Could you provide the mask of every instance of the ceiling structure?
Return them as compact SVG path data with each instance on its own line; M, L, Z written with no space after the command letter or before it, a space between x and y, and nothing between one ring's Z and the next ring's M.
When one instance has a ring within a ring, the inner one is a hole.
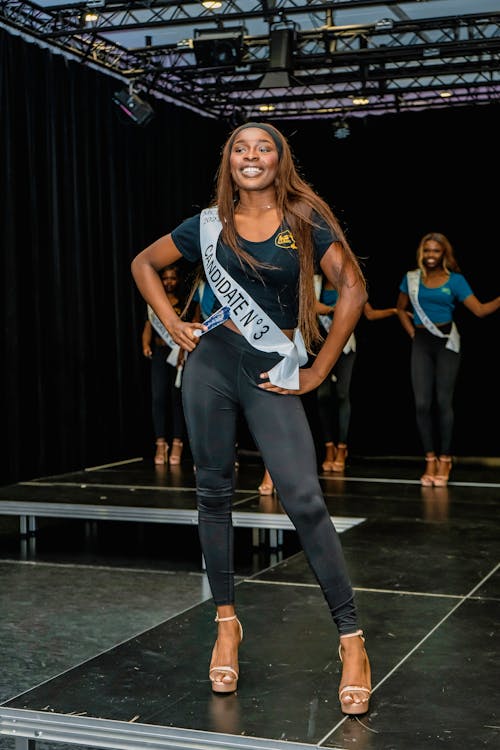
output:
M75 2L60 0L0 0L0 25L128 82L128 89L140 95L163 97L212 117L234 120L326 118L341 121L350 117L500 101L500 0L332 0L187 0L146 0L123 2L116 0L90 0Z

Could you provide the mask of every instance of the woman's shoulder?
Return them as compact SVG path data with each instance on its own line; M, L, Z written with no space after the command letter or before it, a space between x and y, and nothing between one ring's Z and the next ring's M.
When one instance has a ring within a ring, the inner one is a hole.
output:
M186 229L194 229L198 228L199 229L201 213L198 213L186 218L173 230L174 232L181 228Z
M171 233L175 243L178 240L189 240L199 236L200 228L200 215L199 213L185 219L171 231Z
M313 243L316 251L317 259L320 260L332 243L339 241L339 237L333 228L329 226L328 222L317 212L313 211L311 215L311 230Z
M196 214L186 219L174 229L171 233L172 238L177 248L186 259L191 262L197 262L199 257L200 235L200 214Z
M416 268L412 268L404 272L402 279L405 281L409 278L417 278L421 279L421 271L417 266Z
M472 289L469 283L461 272L450 272L450 280L449 282L453 292L461 299L465 299L465 297L473 293Z
M464 276L461 272L451 271L449 275L449 283L453 286L463 287L463 286L468 284Z

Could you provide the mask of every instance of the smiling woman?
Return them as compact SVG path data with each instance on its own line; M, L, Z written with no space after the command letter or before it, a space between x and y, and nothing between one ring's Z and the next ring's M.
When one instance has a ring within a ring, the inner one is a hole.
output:
M234 130L225 143L219 168L215 204L189 219L137 255L132 264L132 273L140 291L176 342L189 351L182 385L184 409L196 473L200 539L216 610L218 633L209 669L212 690L217 693L235 692L238 682L238 648L244 633L235 612L233 546L231 511L237 421L241 410L263 458L274 479L282 503L296 529L309 562L319 582L339 635L343 669L339 697L343 713L360 714L367 712L371 688L370 667L339 539L329 516L318 479L314 443L299 394L314 390L330 372L359 318L367 298L361 269L329 207L297 173L288 143L279 130L265 123L247 123ZM206 325L181 321L162 289L158 271L182 256L192 262L201 262L215 299L214 308L229 307L231 318L201 337ZM315 307L314 272L318 266L339 292L335 320L311 366L306 368L307 352L319 338Z
M421 239L417 251L417 269L408 272L401 282L397 308L401 323L412 340L411 359L411 378L415 399L417 426L425 454L425 470L420 479L422 485L442 487L447 485L452 464L453 410L453 398L460 362L460 338L452 316L458 301L478 317L484 317L500 309L500 296L486 303L481 303L460 271L451 243L445 235L436 232L427 234ZM433 407L435 396L440 455L437 455ZM410 317L405 313L411 303L415 317Z

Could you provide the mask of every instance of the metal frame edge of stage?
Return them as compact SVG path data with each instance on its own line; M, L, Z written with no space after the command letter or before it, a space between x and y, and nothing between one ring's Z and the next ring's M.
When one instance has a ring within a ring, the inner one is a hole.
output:
M25 750L35 742L57 742L118 750L287 750L310 750L318 745L237 735L220 734L215 732L161 726L44 712L34 710L9 708L0 703L0 736L13 738L17 750Z
M15 501L0 501L0 515L11 515L41 517L71 518L89 520L118 520L136 522L170 523L174 524L197 525L198 521L198 510L167 509L124 506L115 506L63 503ZM238 527L286 530L293 530L294 526L286 514L258 512L250 512L232 511L233 526ZM353 517L331 516L331 520L339 531L364 522L367 518Z

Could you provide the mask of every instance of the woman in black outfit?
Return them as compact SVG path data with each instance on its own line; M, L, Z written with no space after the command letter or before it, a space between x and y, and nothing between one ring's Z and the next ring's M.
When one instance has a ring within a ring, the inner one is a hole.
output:
M234 130L225 144L218 173L216 205L189 219L145 249L132 262L132 272L139 289L179 345L189 351L183 381L183 399L191 449L196 466L200 540L217 613L218 633L209 669L213 692L235 692L238 681L238 647L244 633L235 612L231 506L234 483L234 450L238 413L241 408L254 439L274 479L282 503L297 530L303 549L320 585L339 633L343 668L339 696L342 711L351 715L367 712L371 688L369 662L340 543L326 507L318 478L314 443L299 395L313 390L327 377L355 326L366 302L365 283L359 265L328 205L298 176L287 141L275 127L262 123L247 123ZM162 292L158 269L181 258L203 262L206 277L214 292L217 307L227 307L231 316L224 324L205 333L206 325L181 321ZM317 262L339 292L334 322L311 367L302 367L318 336L313 277Z

